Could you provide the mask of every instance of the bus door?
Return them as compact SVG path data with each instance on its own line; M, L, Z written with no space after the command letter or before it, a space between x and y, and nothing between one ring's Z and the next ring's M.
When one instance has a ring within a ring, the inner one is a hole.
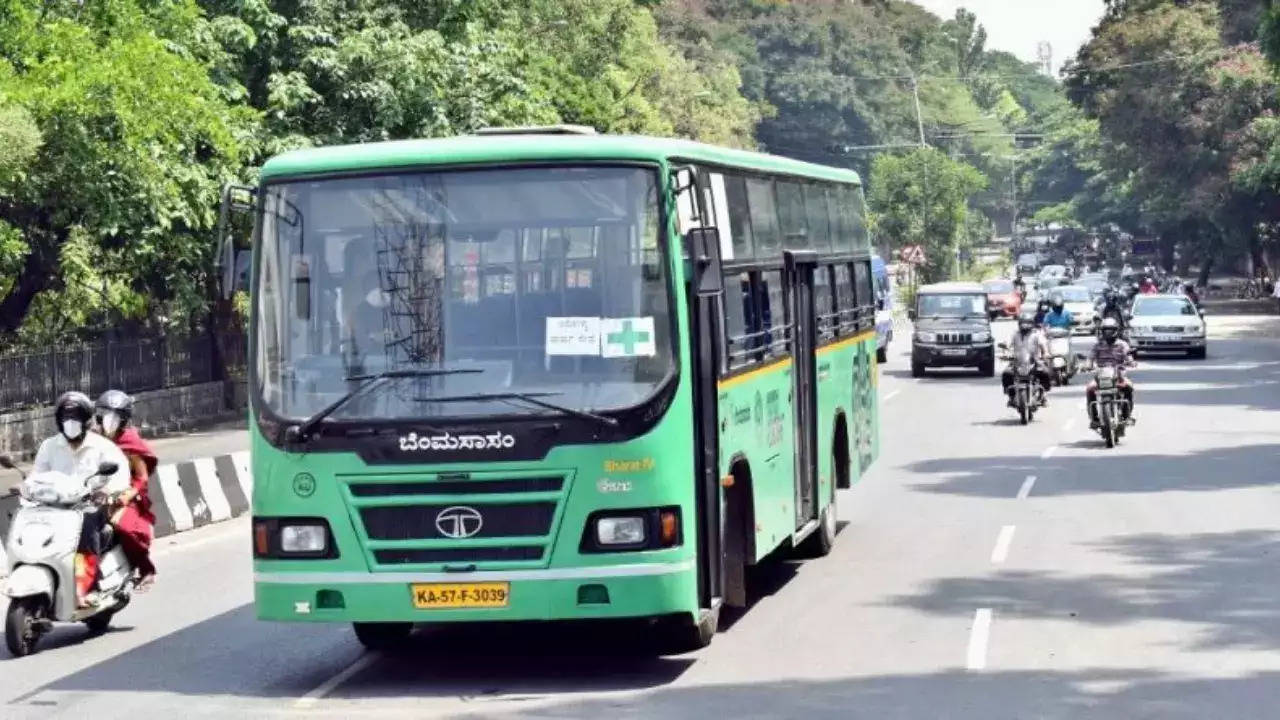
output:
M802 529L810 522L816 523L819 512L817 492L818 467L817 454L816 345L817 341L813 283L817 255L811 251L784 251L784 285L787 295L786 302L791 328L791 349L794 364L793 385L795 428L795 526Z
M687 266L693 270L686 286L689 303L691 361L693 374L695 492L698 559L698 591L700 608L717 608L723 597L723 513L719 467L718 398L719 352L721 341L720 305L723 295L723 277L719 234L714 225L714 205L703 174L686 169L676 173L678 187L687 188L681 194L686 203L693 198L691 218L681 219L689 228L683 239L683 250L690 261Z

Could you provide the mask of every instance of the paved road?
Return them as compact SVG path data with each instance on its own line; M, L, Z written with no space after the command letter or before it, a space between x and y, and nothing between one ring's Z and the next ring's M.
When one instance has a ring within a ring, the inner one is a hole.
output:
M1280 342L1253 318L1212 319L1215 337L1207 361L1145 360L1138 373L1140 423L1121 447L1109 452L1087 431L1079 387L1054 392L1050 407L1028 427L1019 427L992 380L951 373L912 380L900 345L882 375L884 456L865 482L839 496L844 523L835 553L817 562L776 565L753 578L760 599L705 651L677 658L643 659L584 653L606 640L563 629L425 633L408 654L365 656L345 628L262 624L252 619L247 526L243 520L179 537L165 546L159 586L122 615L120 630L84 642L80 630L60 630L44 653L20 660L0 660L2 717L428 717L791 718L1257 718L1274 716L1280 692L1280 489L1274 484L1280 441L1273 413L1280 407Z

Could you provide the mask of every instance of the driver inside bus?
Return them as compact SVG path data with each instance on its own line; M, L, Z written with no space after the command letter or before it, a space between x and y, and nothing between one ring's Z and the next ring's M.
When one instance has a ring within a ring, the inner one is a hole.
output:
M347 358L352 369L362 366L365 359L371 355L382 355L385 351L387 319L386 315L391 295L381 286L379 272L375 269L367 269L358 275L360 279L352 290L344 318L344 336L348 344Z

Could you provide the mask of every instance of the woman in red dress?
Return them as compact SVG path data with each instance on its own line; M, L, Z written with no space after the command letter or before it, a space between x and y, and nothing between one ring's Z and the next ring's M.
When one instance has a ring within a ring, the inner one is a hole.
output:
M144 591L153 582L156 571L149 554L155 520L148 492L149 479L157 464L157 457L135 428L129 424L133 410L133 398L120 390L108 390L99 397L95 406L97 423L103 434L114 441L127 458L130 466L131 487L117 498L117 507L111 515L111 521L117 532L122 546L131 564L139 573L137 588Z

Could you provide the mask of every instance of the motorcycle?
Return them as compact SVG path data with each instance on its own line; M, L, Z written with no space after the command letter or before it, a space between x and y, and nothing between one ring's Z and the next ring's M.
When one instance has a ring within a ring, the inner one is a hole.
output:
M1068 330L1060 328L1050 328L1047 332L1050 350L1052 375L1055 384L1059 386L1067 386L1077 372L1077 356L1072 352L1070 334Z
M1099 423L1098 431L1107 448L1114 448L1124 436L1127 427L1133 424L1132 419L1124 420L1129 414L1128 402L1121 393L1119 387L1120 375L1118 369L1112 365L1095 368L1094 380L1097 388L1093 408Z
M1044 388L1035 375L1035 363L1028 351L1022 351L1016 359L1008 353L1008 344L1001 343L1000 349L1006 351L1001 359L1009 362L1013 372L1013 384L1012 384L1014 408L1018 411L1021 424L1026 425L1034 418L1034 414L1044 402Z
M41 636L51 631L55 622L82 622L95 634L106 631L113 616L129 605L135 581L132 568L118 542L113 542L111 525L104 527L105 544L99 563L98 601L88 607L78 608L74 566L85 514L99 511L101 492L118 467L114 462L102 462L95 474L83 480L60 472L43 472L25 476L19 488L19 508L12 519L7 546L10 574L4 589L10 601L5 618L5 643L11 654L17 658L33 653ZM0 467L17 469L11 458L0 455Z

